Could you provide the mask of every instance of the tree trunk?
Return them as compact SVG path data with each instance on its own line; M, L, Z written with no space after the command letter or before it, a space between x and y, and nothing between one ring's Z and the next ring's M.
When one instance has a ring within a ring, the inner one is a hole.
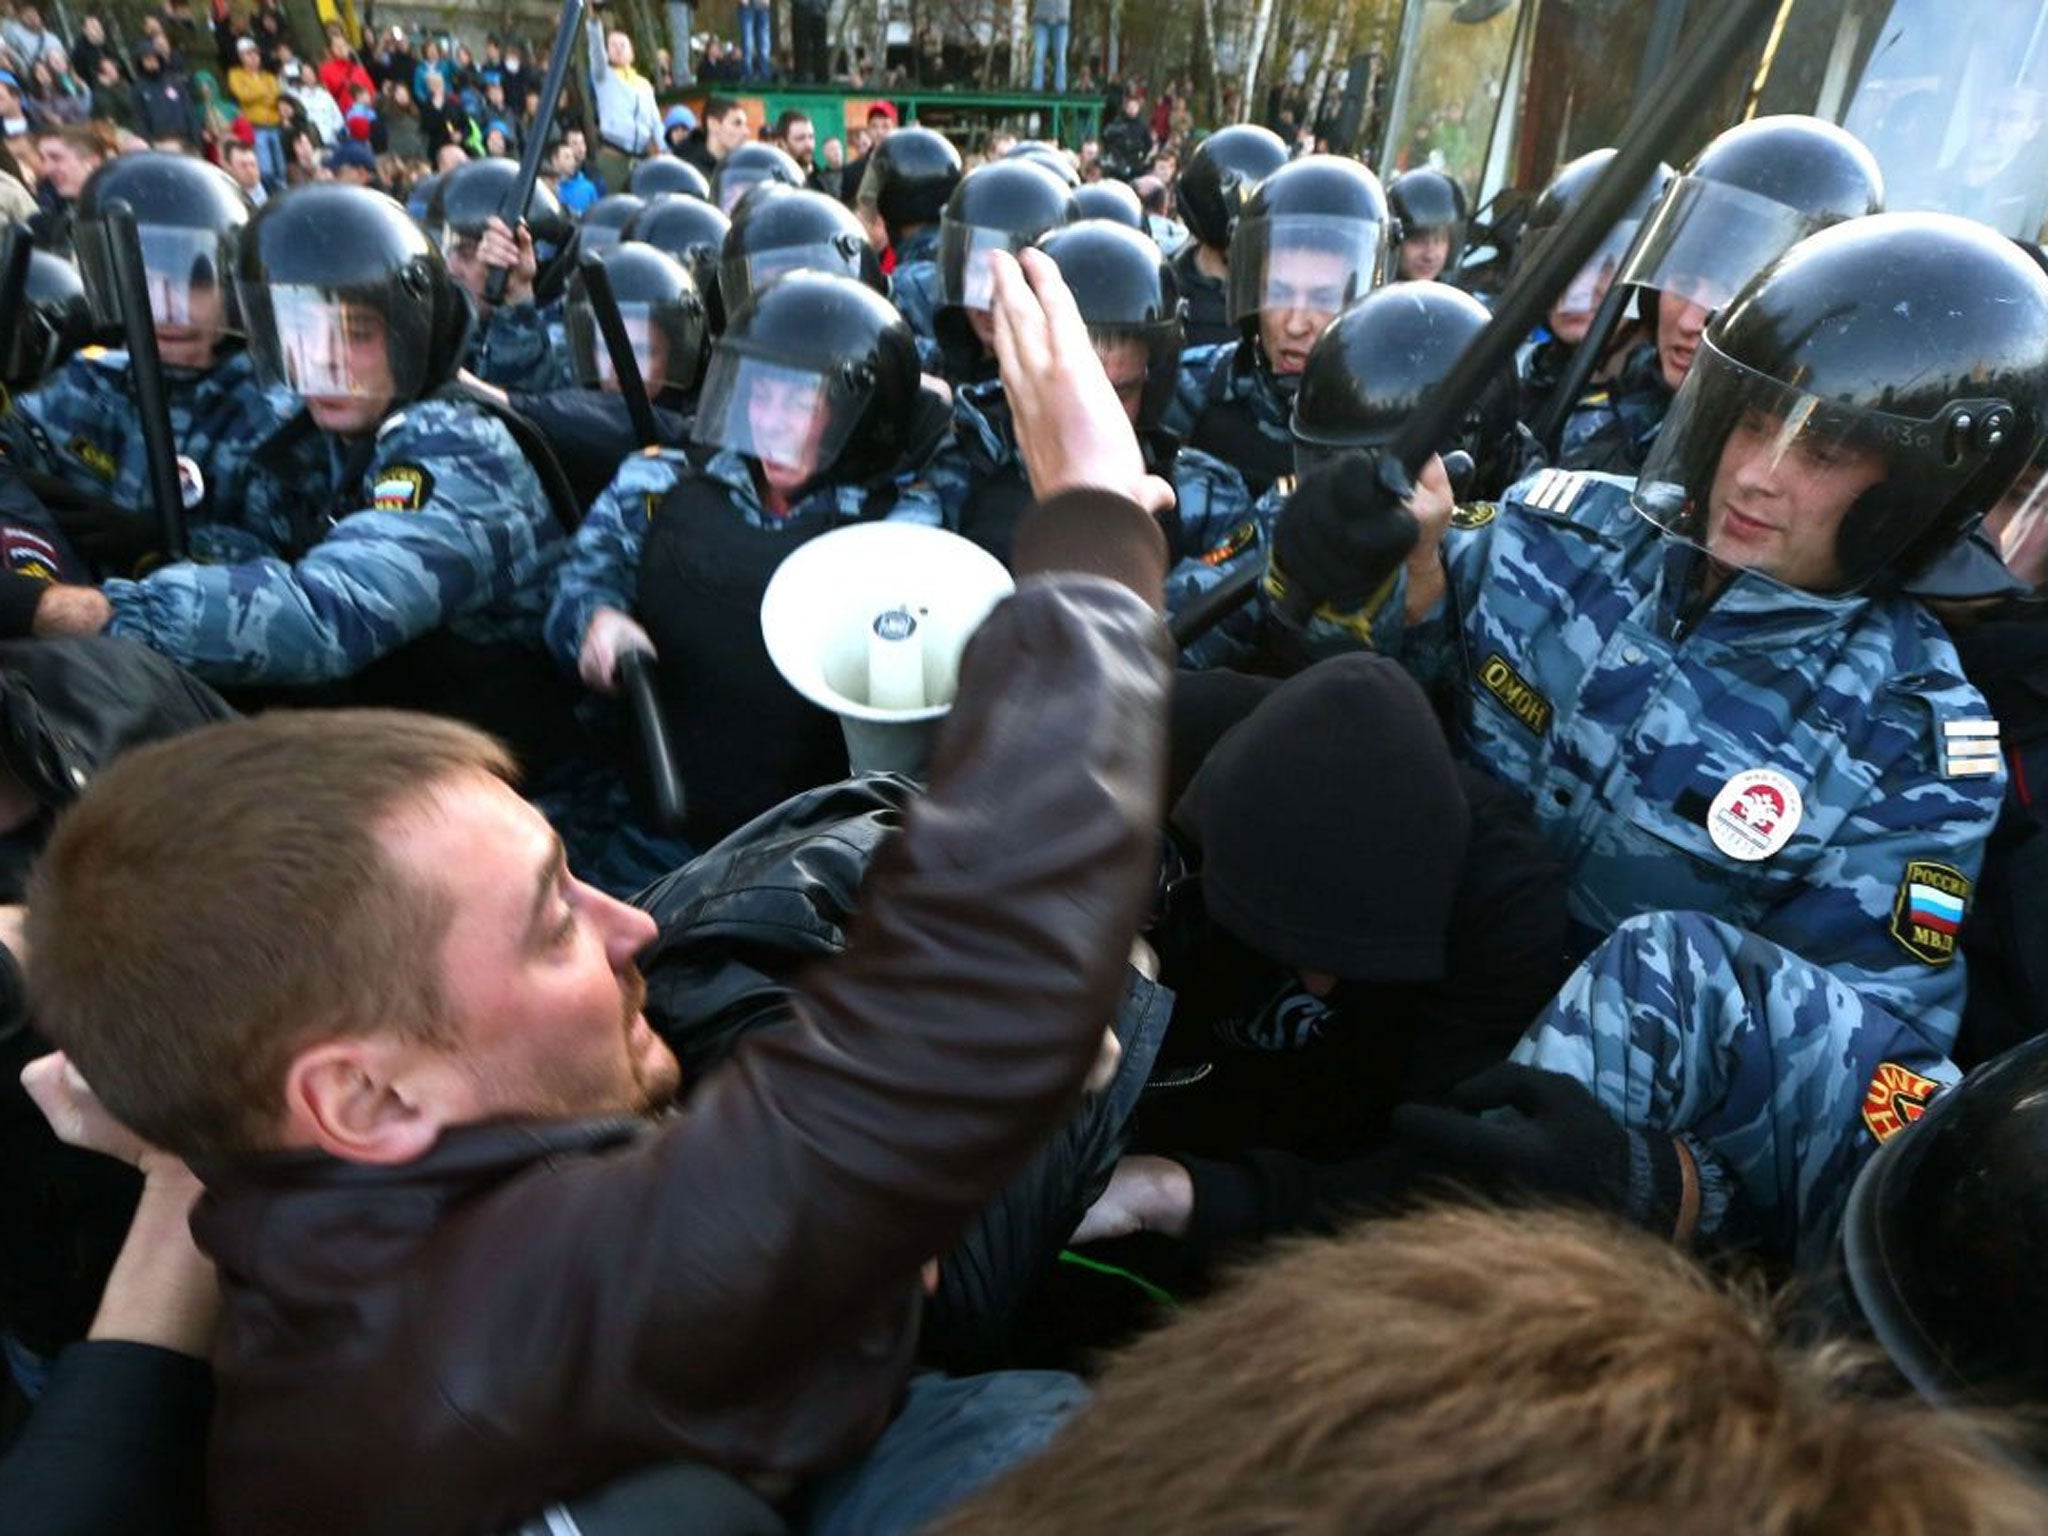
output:
M1216 66L1216 53L1219 34L1217 29L1216 0L1202 0L1200 15L1202 33L1199 52L1206 79L1208 106L1207 119L1209 123L1220 125L1222 111L1221 76Z
M1240 121L1254 121L1256 92L1262 57L1269 35L1274 9L1274 0L1257 0L1245 51Z
M1330 18L1305 110L1307 120L1312 128L1322 120L1340 35L1348 31L1351 8L1350 0L1338 0Z
M1012 89L1020 88L1028 79L1027 39L1029 14L1028 0L1011 0L1009 29L1010 35L1010 59L1009 84Z

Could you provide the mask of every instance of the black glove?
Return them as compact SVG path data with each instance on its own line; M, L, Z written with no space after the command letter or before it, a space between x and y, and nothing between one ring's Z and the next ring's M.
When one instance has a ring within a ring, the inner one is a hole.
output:
M1428 1161L1494 1195L1519 1191L1595 1206L1668 1234L1675 1225L1684 1189L1678 1151L1670 1136L1631 1130L1617 1123L1587 1088L1571 1076L1504 1061L1457 1085L1448 1096L1454 1109L1409 1104L1396 1109L1391 1123L1395 1137ZM1479 1119L1481 1111L1504 1110L1493 1119Z
M113 505L82 499L50 508L69 543L100 578L137 578L161 562L160 531L154 518L127 512Z
M1343 453L1304 476L1280 513L1274 536L1270 581L1286 615L1299 619L1327 604L1347 612L1366 602L1398 568L1420 538L1416 519L1379 484L1377 460L1364 452Z
M16 571L0 570L0 639L25 639L32 635L35 610L43 595L52 585L47 580Z

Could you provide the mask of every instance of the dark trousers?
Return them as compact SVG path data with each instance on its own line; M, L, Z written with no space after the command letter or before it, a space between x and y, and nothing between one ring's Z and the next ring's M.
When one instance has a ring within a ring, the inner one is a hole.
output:
M798 81L806 83L822 82L828 78L829 62L826 36L827 16L825 9L811 10L800 4L792 8L791 19L793 38L795 76Z

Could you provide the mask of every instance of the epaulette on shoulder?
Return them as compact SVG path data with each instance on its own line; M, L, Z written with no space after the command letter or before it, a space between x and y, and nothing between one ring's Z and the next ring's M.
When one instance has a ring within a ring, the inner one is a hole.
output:
M1610 515L1617 506L1626 506L1631 493L1631 482L1614 476L1585 471L1544 468L1515 488L1511 499L1525 507L1569 521L1596 524Z

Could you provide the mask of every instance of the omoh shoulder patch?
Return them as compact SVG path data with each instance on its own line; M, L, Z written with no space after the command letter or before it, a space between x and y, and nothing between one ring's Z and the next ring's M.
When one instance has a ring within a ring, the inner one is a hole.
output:
M1907 864L1896 894L1890 925L1892 936L1914 957L1930 965L1947 965L1955 957L1957 938L1972 889L1971 881L1955 867L1933 861L1912 861Z
M377 471L372 493L372 504L376 511L415 511L423 507L432 494L434 483L432 473L422 466L411 464L394 464Z
M1868 1087L1862 1109L1864 1123L1878 1143L1882 1143L1924 1115L1931 1100L1940 1090L1939 1084L1896 1063L1882 1062L1878 1067Z
M1540 737L1546 733L1554 713L1553 704L1521 675L1501 653L1490 654L1479 670L1479 681L1521 724Z

